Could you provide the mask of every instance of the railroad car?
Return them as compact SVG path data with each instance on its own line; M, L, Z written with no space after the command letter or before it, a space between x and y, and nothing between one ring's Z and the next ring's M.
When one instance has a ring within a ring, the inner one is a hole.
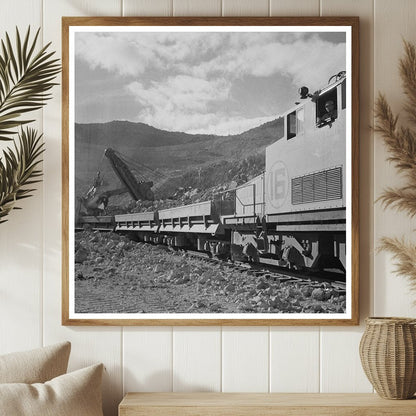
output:
M210 201L151 212L115 215L115 232L133 232L140 241L165 244L176 247L193 249L236 260L244 260L274 264L295 269L336 269L345 273L346 259L346 178L348 174L346 162L346 123L347 119L346 104L346 73L342 71L333 77L325 88L311 94L305 86L299 90L301 97L298 103L282 115L284 122L284 133L265 149L265 172L237 188L223 192Z
M233 215L221 217L224 228L231 228L231 247L238 252L242 247L242 254L254 253L254 259L299 269L305 268L316 269L334 269L345 271L346 253L346 76L344 71L334 77L334 81L321 91L310 94L304 86L301 90L302 100L284 114L284 134L266 149L266 168L264 173L236 190L236 209ZM256 217L256 224L252 221Z

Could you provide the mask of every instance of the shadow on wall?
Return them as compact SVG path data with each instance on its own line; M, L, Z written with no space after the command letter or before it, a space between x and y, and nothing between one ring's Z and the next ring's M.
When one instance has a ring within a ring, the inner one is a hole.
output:
M125 394L129 392L172 392L174 387L174 392L214 392L214 390L201 385L188 383L177 376L172 377L171 372L169 371L159 371L154 373L142 381L131 371L127 368L124 368L124 373L126 382L125 385Z
M102 394L103 410L104 416L118 416L118 405L121 401L123 397L123 393L120 388L120 380L109 373L105 367L104 370L102 384ZM115 368L115 372L119 372L121 368Z

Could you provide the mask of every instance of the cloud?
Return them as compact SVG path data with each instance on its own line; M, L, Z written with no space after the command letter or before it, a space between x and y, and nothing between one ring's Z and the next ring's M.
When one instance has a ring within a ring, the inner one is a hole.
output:
M312 91L325 86L330 76L345 69L345 43L328 41L332 38L328 33L323 37L316 33L232 32L173 32L91 33L76 33L76 59L91 71L104 70L108 76L104 78L111 83L111 77L121 85L119 97L126 94L137 106L135 119L163 129L190 132L211 132L226 134L239 132L276 117L276 112L286 110L293 96L292 92L304 84ZM88 94L79 88L80 103L82 94ZM95 94L90 87L88 93ZM107 88L103 85L93 88Z
M295 82L305 82L320 83L322 78L327 78L334 73L345 68L345 44L326 41L316 34L294 33L205 33L201 32L189 33L163 33L79 33L76 37L76 56L89 64L92 69L101 68L122 75L138 76L150 70L167 71L203 78L213 74L226 74L235 78L247 75L262 77L282 72L293 77ZM321 72L325 76L318 77Z
M124 36L124 34L117 34L117 36L112 36L112 34L100 33L81 33L76 36L76 44L75 49L77 58L82 60L89 64L91 69L101 68L119 75L128 76L141 74L148 68L149 64L154 65L160 65L161 63L155 50L145 44L141 45L130 36Z
M231 84L224 79L217 79L210 81L186 75L169 76L164 82L153 82L147 87L139 81L135 81L127 85L126 91L131 94L140 106L137 119L157 127L169 130L189 131L207 123L211 124L216 116L216 112L212 111L213 108L220 107L222 102L228 101Z
M306 84L314 88L318 88L325 84L331 75L345 69L345 44L335 44L322 40L317 35L306 39L301 38L292 43L272 42L261 44L255 42L241 49L231 49L222 56L218 56L207 62L203 62L193 69L193 73L200 77L208 77L214 74L221 73L233 74L234 78L241 78L250 75L256 77L266 77L277 74L288 75L296 86Z
M246 118L239 116L229 118L228 116L224 116L218 117L216 114L215 118L206 121L208 122L203 126L199 126L194 129L189 131L189 133L194 134L202 134L209 132L213 134L222 135L226 135L237 134L242 133L248 130L270 121L276 119L276 116L259 117L250 118Z
M80 32L75 35L75 57L85 62L93 69L99 68L125 76L138 76L149 70L154 69L166 71L172 69L179 63L186 61L190 62L197 57L199 60L206 53L213 54L222 43L222 34L214 34L207 37L205 33L170 33L166 32L158 33L130 33Z
M183 131L191 134L204 133L209 133L222 135L235 134L243 132L275 118L274 116L246 118L240 115L230 116L226 110L230 92L230 84L222 78L211 82L188 76L168 77L165 83L154 83L148 88L138 81L133 82L127 86L127 90L141 106L135 120L151 125L158 128L173 131Z

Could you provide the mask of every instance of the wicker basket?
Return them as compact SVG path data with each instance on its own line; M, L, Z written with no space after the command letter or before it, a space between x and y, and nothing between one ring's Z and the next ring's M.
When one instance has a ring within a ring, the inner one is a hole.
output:
M377 318L371 317L366 319L366 328L360 343L360 356L362 365L369 380L379 395L384 398L391 399L408 399L413 397L416 391L416 320L405 318Z

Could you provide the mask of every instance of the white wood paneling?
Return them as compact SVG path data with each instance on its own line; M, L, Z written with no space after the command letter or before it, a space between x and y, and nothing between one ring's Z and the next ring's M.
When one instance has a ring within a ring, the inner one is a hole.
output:
M173 330L173 391L178 392L201 391L221 391L221 327L175 327Z
M173 16L221 16L222 10L222 5L221 0L212 0L208 1L204 0L173 0Z
M375 24L374 37L376 41L375 45L374 66L374 80L376 88L376 93L380 92L384 93L394 112L400 112L405 99L401 86L401 82L398 72L398 59L403 56L403 39L416 42L415 22L416 12L416 2L411 0L400 0L393 2L386 0L375 0ZM383 252L375 255L375 268L374 272L375 314L382 316L391 315L402 316L412 316L416 315L416 309L412 304L416 297L414 293L410 292L407 282L401 277L394 276L391 257L388 253ZM380 204L375 204L375 245L381 236L404 236L409 239L414 239L414 231L416 223L403 214L391 209L383 211ZM391 164L385 161L388 156L380 138L378 136L375 143L375 195L379 196L384 187L399 185L405 183ZM402 115L400 121L406 122L406 116Z
M171 16L173 8L172 5L172 0L123 0L123 16Z
M254 1L250 0L222 0L222 12L223 16L269 16L269 0L258 0Z
M54 12L58 16L120 16L122 11L122 0L58 0L60 1L43 0L45 13L44 18ZM60 28L61 21L59 19L46 22L49 25L58 24Z
M351 392L368 393L373 391L372 387L367 379L360 363L359 354L359 345L362 335L362 327L331 327L321 331L321 393Z
M2 39L5 31L9 32L9 34L14 34L16 26L21 30L25 29L30 25L32 29L36 29L42 25L42 0L1 0L0 7L0 34Z
M134 328L124 328L123 333L124 337L123 362L124 392L168 392L172 391L172 327L146 327Z
M274 0L270 0L270 15L273 16L319 16L320 10L320 0L294 0L290 1Z
M224 327L222 334L222 391L227 392L269 392L269 327Z
M8 222L0 224L0 353L4 353L38 347L42 345L42 297L43 241L43 184L36 184L37 189L31 198L20 201L16 204L23 210L15 210L7 217ZM15 31L17 26L23 37L30 24L33 35L42 24L42 0L2 0L0 6L0 38L4 40L5 32L8 32L12 42L15 43ZM42 112L38 111L26 116L30 119L34 118L38 121L29 125L42 133ZM2 149L13 146L12 142L0 142L0 156L3 160ZM37 45L41 47L42 34Z
M270 392L319 392L320 376L319 360L320 344L320 336L318 327L278 327L271 328L270 337Z
M61 214L61 111L61 95L59 89L55 94L55 98L44 111L45 139L47 146L44 165L45 179L45 193L44 214L47 219L45 224L44 281L44 339L46 344L68 339L72 342L72 350L70 362L70 369L76 369L95 362L103 362L106 368L106 374L104 378L103 391L104 412L106 416L115 415L117 411L117 406L122 396L121 349L121 328L84 327L80 328L63 327L60 322L61 308ZM106 0L98 2L91 0L70 0L64 1L44 0L44 10L43 23L45 39L53 42L53 47L61 52L61 16L102 15L121 15L121 0Z

